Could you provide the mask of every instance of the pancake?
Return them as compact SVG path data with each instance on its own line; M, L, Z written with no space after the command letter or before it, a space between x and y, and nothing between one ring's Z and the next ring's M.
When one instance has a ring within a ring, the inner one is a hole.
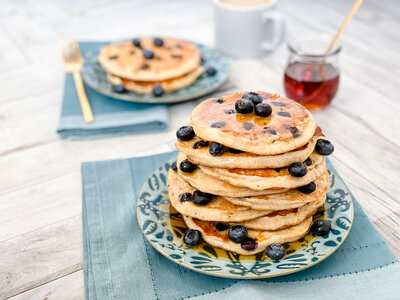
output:
M230 197L226 197L226 199L234 204L249 207L253 209L268 210L283 210L297 208L303 206L308 203L317 201L319 199L326 197L326 193L329 188L329 175L327 171L326 171L315 181L316 185L316 190L309 194L305 194L301 192L296 189L292 189L286 192L277 194L248 197L238 198Z
M185 222L188 228L198 230L202 233L203 240L213 246L230 251L245 255L251 255L265 251L266 247L272 243L283 244L288 242L295 241L307 234L311 225L312 217L307 218L305 221L295 226L280 230L274 231L264 231L248 230L248 236L254 239L257 239L258 247L254 250L250 251L244 250L241 246L241 244L232 242L228 237L228 230L222 231L218 231L215 227L215 222L203 221L185 216L183 216Z
M318 126L313 137L307 144L299 148L286 153L264 156L246 152L240 153L232 153L228 147L225 147L223 155L217 156L212 156L209 152L209 146L196 149L193 147L195 143L202 140L196 137L188 141L177 140L176 144L176 148L184 153L188 156L188 160L196 164L212 167L223 168L255 169L268 168L278 168L287 166L294 162L301 162L307 159L313 151L317 141L323 134Z
M163 38L164 44L159 47L155 46L153 42L154 38L140 38L140 47L135 47L131 41L125 41L107 45L102 48L98 56L98 60L101 66L109 73L121 78L137 81L159 81L179 77L192 71L200 65L201 61L201 55L199 50L192 44L188 42L171 38ZM150 50L154 52L154 57L150 59L143 58L143 50Z
M210 203L204 206L199 206L190 201L180 202L180 196L185 193L193 193L196 189L191 186L179 177L178 173L170 169L168 179L168 186L169 198L172 206L181 214L199 219L212 221L231 222L238 222L253 219L271 213L268 211L254 210L248 207L236 205L219 196L214 196Z
M244 187L240 187L234 186L215 177L209 175L205 173L198 167L193 173L187 173L183 172L179 169L179 165L182 160L186 159L186 155L181 152L178 155L177 161L178 171L181 178L182 178L191 185L201 191L212 194L227 197L246 197L250 196L263 195L274 194L284 192L289 189L280 189L274 188L266 190L254 190Z
M258 92L258 94L266 99L262 102L271 104L272 110L272 114L267 117L257 117L254 112L250 114L240 114L235 111L235 102L240 99L245 92L236 92L238 93L229 94L220 98L223 102L215 98L212 98L202 102L192 111L191 121L194 130L197 136L203 140L217 142L228 147L251 153L262 155L274 155L288 152L301 147L309 142L315 131L316 125L310 112L295 101L278 96L280 95L263 92Z
M309 156L313 163L307 167L308 171L303 177L295 177L289 174L288 168L276 169L232 169L214 168L198 165L199 168L205 173L238 187L247 187L254 190L266 190L272 188L294 188L305 185L315 180L322 175L325 169L325 161L324 156L314 152Z
M107 79L110 83L114 85L118 85L122 84L126 90L134 92L140 94L148 94L152 93L153 89L156 85L160 85L166 93L175 91L189 86L194 83L197 79L204 71L204 67L200 66L192 71L179 77L164 80L160 81L135 81L118 77L115 75L108 73Z
M320 195L320 197L315 201L307 204L301 207L288 210L284 210L271 213L265 216L260 217L253 220L245 221L240 224L244 226L249 229L260 230L278 230L296 225L302 222L309 217L315 214L320 206L324 205L326 199L326 195Z

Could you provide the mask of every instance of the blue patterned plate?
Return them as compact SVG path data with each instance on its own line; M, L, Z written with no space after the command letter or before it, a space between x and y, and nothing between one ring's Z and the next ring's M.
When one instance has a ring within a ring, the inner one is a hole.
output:
M170 204L167 189L167 178L171 161L156 169L148 179L140 191L137 203L137 213L139 224L143 233L152 246L164 256L178 264L198 272L220 277L246 279L256 279L286 275L308 268L324 260L338 249L349 233L353 222L354 210L351 196L345 185L337 174L327 164L330 177L330 188L324 208L319 210L313 219L331 219L332 229L328 235L321 237L315 237L310 233L298 241L285 244L286 254L283 259L275 262L271 260L262 253L255 255L241 255L214 247L204 242L194 248L188 248L183 244L182 239L186 226L181 216Z
M210 66L214 67L218 72L213 76L208 76L205 72L190 86L171 93L167 93L158 98L150 94L137 94L133 92L115 93L112 88L112 85L106 79L107 75L106 71L101 67L97 61L97 57L100 50L106 43L100 45L97 49L83 53L84 63L82 70L82 77L86 84L95 90L110 97L125 101L147 103L174 103L181 102L200 97L216 90L227 80L229 72L229 66L225 57L217 51L207 46L197 43L193 43L200 49L203 61L203 65L206 69Z

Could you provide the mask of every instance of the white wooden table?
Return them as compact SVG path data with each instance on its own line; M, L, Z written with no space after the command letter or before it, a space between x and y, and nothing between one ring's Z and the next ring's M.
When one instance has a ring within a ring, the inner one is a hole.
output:
M61 104L63 80L59 42L62 36L72 36L82 40L109 40L140 35L166 35L186 38L213 45L212 7L210 1L191 0L151 1L138 0L134 1L1 0L0 8L0 299L84 299L82 262L81 209L81 187L80 162L144 155L172 150L177 127L186 123L196 102L170 106L170 130L166 133L131 136L90 141L73 142L60 140L55 132ZM344 49L341 56L342 76L338 95L329 107L315 114L316 119L336 148L332 161L373 222L396 255L400 258L400 99L399 95L400 63L400 2L396 0L378 1L366 0L343 36ZM282 0L278 5L286 18L288 36L325 32L333 35L352 4L351 0L332 1L326 0L317 1L307 0L296 1ZM283 94L282 76L287 53L283 43L276 52L260 60L231 60L231 80L238 89L275 91Z

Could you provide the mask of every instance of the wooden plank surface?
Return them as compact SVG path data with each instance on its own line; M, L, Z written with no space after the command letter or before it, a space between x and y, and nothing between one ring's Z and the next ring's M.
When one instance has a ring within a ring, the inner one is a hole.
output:
M106 40L145 35L165 35L181 37L213 45L212 7L209 1L193 0L156 1L144 0L129 1L3 0L0 12L0 168L0 292L0 298L25 299L80 299L84 298L81 244L81 200L80 165L82 161L108 159L169 151L173 149L176 129L189 120L190 112L199 101L170 106L170 129L163 133L120 137L109 139L74 142L60 140L55 132L59 114L63 83L59 39L63 36L73 36L83 40ZM342 37L340 92L328 108L314 114L316 120L334 143L336 150L332 157L333 163L395 254L400 258L400 162L399 158L400 144L400 103L398 99L398 79L400 75L400 38L398 34L400 5L397 0L371 1L366 0ZM351 1L307 0L295 1L281 0L278 8L285 15L288 37L319 33L333 34L351 5ZM255 89L276 91L283 94L282 77L287 53L285 45L281 44L276 51L265 57L255 60L231 60L231 87L249 90Z

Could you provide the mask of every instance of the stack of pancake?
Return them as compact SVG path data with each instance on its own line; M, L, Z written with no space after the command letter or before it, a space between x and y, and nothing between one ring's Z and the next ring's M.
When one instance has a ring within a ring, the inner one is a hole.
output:
M141 94L153 93L156 96L160 96L164 93L175 91L191 85L205 71L201 64L201 55L199 50L192 44L188 42L171 38L140 38L108 45L103 47L100 52L98 58L99 63L107 71L107 79L113 85L116 92L130 91Z
M205 241L214 246L241 254L252 254L264 251L272 243L281 244L299 239L308 232L312 223L312 217L325 202L327 192L329 188L329 176L325 166L324 155L328 155L334 150L328 140L322 139L323 135L309 111L298 103L275 94L263 92L238 92L218 98L209 99L199 104L192 112L190 125L182 127L178 130L176 147L180 150L177 160L169 172L168 185L169 195L172 206L181 213L188 228L198 230ZM239 100L246 104L251 100L255 106L260 103L271 110L267 117L255 109L251 112L241 113ZM241 242L233 241L228 234L230 227L241 225L247 229L247 238Z

